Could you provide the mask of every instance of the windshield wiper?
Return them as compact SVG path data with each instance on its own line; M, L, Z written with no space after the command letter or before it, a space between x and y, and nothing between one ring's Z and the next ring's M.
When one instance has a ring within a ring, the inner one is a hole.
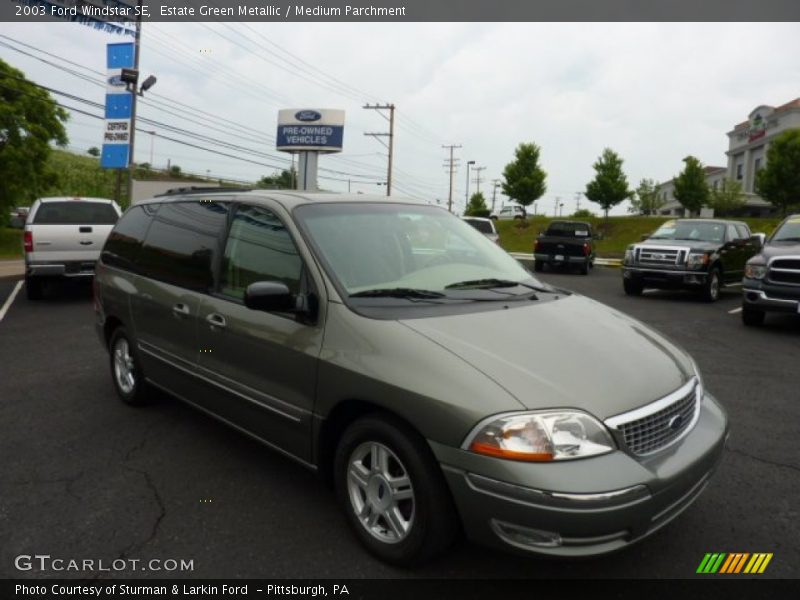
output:
M377 298L383 297L388 298L430 299L442 298L446 297L443 293L429 290L410 288L405 288L400 287L396 288L380 288L365 290L351 294L349 297L354 298L368 298L372 297Z
M531 284L518 281L492 278L469 280L446 285L445 289L467 290L470 289L486 289L512 287L521 286L536 291L547 293L556 293L556 289Z
M786 241L800 242L800 237L787 237L783 238L780 238L772 240L773 241L779 242Z

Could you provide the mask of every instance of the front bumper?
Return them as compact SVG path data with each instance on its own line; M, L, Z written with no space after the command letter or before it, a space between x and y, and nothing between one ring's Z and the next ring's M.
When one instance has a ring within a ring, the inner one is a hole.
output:
M800 287L776 285L760 280L745 278L743 282L743 307L769 312L800 313Z
M483 544L546 555L566 557L596 556L621 549L650 535L674 519L695 500L707 485L722 456L728 432L726 415L711 395L707 394L701 403L699 418L693 430L679 443L651 456L636 458L620 450L602 456L555 463L526 463L489 458L463 450L430 443L441 464L468 537Z
M96 261L65 261L61 262L38 262L26 263L26 277L92 277L94 274Z
M662 269L643 267L629 266L623 265L622 274L624 278L637 281L641 281L645 286L663 289L695 288L705 284L708 274L704 271L700 271L684 269Z

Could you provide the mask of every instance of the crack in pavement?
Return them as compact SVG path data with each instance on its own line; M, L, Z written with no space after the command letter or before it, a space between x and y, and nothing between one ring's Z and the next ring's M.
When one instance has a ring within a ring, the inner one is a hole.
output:
M800 472L800 467L790 464L767 460L747 453L738 449L728 448L728 452L735 453L746 457L756 461L775 466L780 467L791 469Z

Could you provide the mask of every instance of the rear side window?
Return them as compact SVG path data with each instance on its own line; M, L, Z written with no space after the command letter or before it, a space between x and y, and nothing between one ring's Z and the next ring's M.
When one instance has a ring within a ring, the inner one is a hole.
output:
M207 201L164 203L154 217L137 260L137 267L143 275L174 285L197 291L208 291L213 285L212 268L218 252L218 242L225 227L227 216L227 206L223 203Z
M158 210L158 205L148 204L133 207L123 215L107 239L101 257L105 264L128 270L135 270L135 262L154 214Z
M480 232L486 234L491 234L495 233L491 222L471 219L465 219L470 225Z
M34 224L81 225L104 225L115 224L119 218L115 209L111 204L96 202L91 202L71 200L56 202L48 202L40 204L33 221Z
M749 229L745 225L741 224L736 224L734 225L740 239L748 239L751 237Z

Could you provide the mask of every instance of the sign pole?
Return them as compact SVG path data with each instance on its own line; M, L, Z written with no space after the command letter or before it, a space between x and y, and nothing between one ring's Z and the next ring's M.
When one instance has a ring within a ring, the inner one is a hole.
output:
M131 102L131 112L129 134L129 154L127 184L127 203L129 207L133 202L133 177L135 165L134 158L134 144L136 124L137 92L138 83L133 86ZM140 38L141 40L142 6L143 0L137 0L138 14L136 21L134 48L134 69L138 74L140 58Z

